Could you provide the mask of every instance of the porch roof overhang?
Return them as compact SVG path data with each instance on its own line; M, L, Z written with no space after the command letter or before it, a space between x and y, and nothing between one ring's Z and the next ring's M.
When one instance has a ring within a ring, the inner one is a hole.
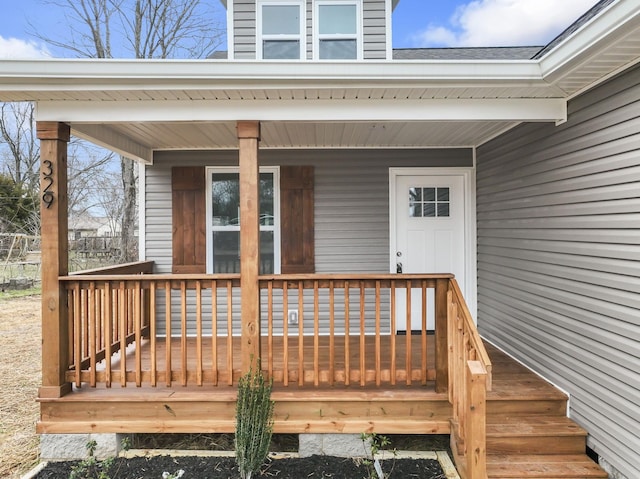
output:
M263 122L261 148L475 147L523 121L565 122L568 99L637 62L640 57L640 3L626 0L616 0L562 39L539 58L528 60L309 62L222 61L218 60L97 60L61 59L0 61L0 101L36 101L38 120L69 122L74 134L136 159L150 163L154 150L237 148L235 121L251 119Z

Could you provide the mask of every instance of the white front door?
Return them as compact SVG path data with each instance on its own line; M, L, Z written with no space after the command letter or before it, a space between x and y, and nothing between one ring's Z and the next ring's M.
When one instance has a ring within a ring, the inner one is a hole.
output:
M395 198L390 199L395 202L395 236L391 253L395 263L392 267L392 272L403 273L454 273L462 291L466 292L465 263L465 183L463 175L418 175L408 174L395 176ZM411 330L418 331L422 330L422 295L420 289L411 289ZM404 291L397 291L397 313L399 318L406 317L406 295ZM428 307L427 330L434 330L434 313L432 307ZM434 305L433 289L428 291L427 304ZM406 331L406 321L399 320L397 330Z

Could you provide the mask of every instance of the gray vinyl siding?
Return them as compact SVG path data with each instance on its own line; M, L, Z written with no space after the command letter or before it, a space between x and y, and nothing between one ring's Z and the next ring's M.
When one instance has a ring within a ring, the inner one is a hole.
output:
M363 50L363 58L367 60L374 60L385 59L387 54L386 47L387 32L386 21L386 0L364 0L362 8ZM233 0L233 28L235 60L257 59L256 44L257 20L256 0ZM313 58L313 14L314 10L312 0L306 0L306 56L309 60Z
M640 476L640 72L637 68L569 102L569 121L562 125L532 124L522 125L477 150L478 286L478 320L481 334L570 393L570 415L589 432L588 445L629 478Z
M375 60L386 59L387 52L386 37L387 33L386 18L386 0L364 0L363 5L363 56L365 60Z
M235 59L241 60L252 59L256 59L256 0L233 0L233 19L234 51Z
M472 166L471 149L413 150L377 150L312 150L260 151L261 165L313 165L315 177L314 199L315 211L315 264L317 273L387 273L389 268L389 167L451 167ZM171 196L171 166L224 166L237 164L237 151L207 152L157 152L154 156L154 165L146 168L145 202L146 206L146 259L155 261L155 273L170 273L172 257ZM354 290L350 298L351 317L355 320L359 313L359 297ZM323 319L328 318L328 294L324 291L320 301L320 314ZM313 314L313 298L305 294L305 318ZM174 333L179 331L180 323L179 308L174 307L172 326ZM344 315L343 297L336 294L336 315ZM276 296L275 317L284 317L282 300ZM205 317L210 317L211 305L208 292L202 309ZM375 307L371 306L366 321L368 329L373 328ZM226 318L226 305L221 305L218 310L221 329ZM298 300L295 292L290 292L289 309L297 309ZM234 291L233 310L239 316L239 291ZM366 303L372 306L375 298L374 291L367 291ZM159 315L164 315L164 297L158 296ZM189 334L195 333L195 324L189 323ZM326 319L321 332L325 333L329 327ZM282 333L282 324L276 327L276 334ZM267 308L263 297L263 316ZM384 326L388 327L388 318L384 317ZM305 329L305 333L313 333L312 329ZM219 292L221 299L227 294ZM174 301L180 296L175 292ZM389 301L386 294L384 304ZM354 321L354 332L358 321Z

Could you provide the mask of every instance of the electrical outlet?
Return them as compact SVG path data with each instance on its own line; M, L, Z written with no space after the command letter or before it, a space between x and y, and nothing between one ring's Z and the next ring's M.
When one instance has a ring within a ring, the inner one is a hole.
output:
M288 310L288 315L287 313L288 320L288 324L291 325L297 325L298 323L298 310Z

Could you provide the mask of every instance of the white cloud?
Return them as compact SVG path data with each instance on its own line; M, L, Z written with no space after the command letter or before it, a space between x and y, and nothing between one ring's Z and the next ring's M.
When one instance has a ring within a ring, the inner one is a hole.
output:
M5 38L0 35L0 59L23 59L46 58L52 56L46 45L27 40L23 40L15 38Z
M430 25L423 31L413 36L415 46L522 46L545 45L592 7L598 0L475 0L459 6L447 25Z

